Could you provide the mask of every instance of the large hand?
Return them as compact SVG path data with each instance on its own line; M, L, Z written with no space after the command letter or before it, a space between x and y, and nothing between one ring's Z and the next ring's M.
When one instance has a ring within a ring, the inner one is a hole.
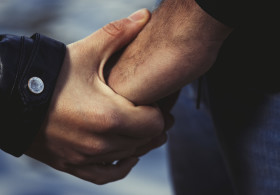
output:
M222 24L210 16L198 6L194 0L165 0L161 6L154 12L151 20L139 34L137 38L129 45L114 67L108 77L108 84L118 93L140 105L154 102L176 91L185 85L197 78L208 70L214 62L218 53L220 47L225 39L232 29Z
M94 183L101 184L123 178L138 161L137 156L150 150L164 143L165 137L163 130L164 123L160 111L154 107L136 106L121 96L116 94L104 83L102 70L105 63L111 55L131 41L144 26L150 18L150 13L146 10L142 10L135 15L107 25L90 36L80 41L74 43L67 46L67 51L66 55L49 111L47 119L35 141L29 150L26 154L47 164L57 169L71 174Z

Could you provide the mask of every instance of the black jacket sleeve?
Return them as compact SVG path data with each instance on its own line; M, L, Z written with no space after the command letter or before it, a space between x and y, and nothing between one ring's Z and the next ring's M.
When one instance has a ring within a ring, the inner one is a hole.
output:
M21 156L30 145L38 132L45 117L63 61L66 48L64 44L52 39L39 34L35 34L30 38L11 35L0 35L0 148L5 151L15 156Z
M248 5L246 5L250 2L247 0L243 1L237 0L196 0L196 1L200 7L204 10L210 15L219 21L227 25L232 27L236 27L240 24L241 20L243 20L246 13L245 11L248 11Z

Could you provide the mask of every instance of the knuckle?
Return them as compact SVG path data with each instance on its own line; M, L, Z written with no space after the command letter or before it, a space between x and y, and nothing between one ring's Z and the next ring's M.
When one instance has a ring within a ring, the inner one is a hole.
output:
M117 36L121 34L123 31L124 33L125 27L125 25L123 21L119 20L120 21L115 21L110 23L106 25L102 28L104 31L112 36Z
M117 111L115 111L111 110L113 111L108 111L104 117L104 125L105 129L103 130L108 131L109 131L117 129L121 127L120 115L119 114Z
M73 155L70 161L71 164L76 165L81 165L86 163L87 162L87 158L85 156L81 155L75 155L74 157Z
M111 128L113 129L117 129L121 127L121 125L120 116L118 112L113 111L113 112L110 113L109 117L110 123L109 123Z
M154 130L154 133L157 135L161 134L164 130L165 124L163 117L158 111L153 118L155 120L151 121L151 126Z
M139 125L138 126L142 129L143 135L142 139L143 138L148 137L152 137L156 136L160 134L164 131L164 126L165 126L163 117L161 113L158 109L151 107L144 107L142 111L147 114L143 114L142 112L141 117L143 117L138 120Z
M106 152L107 152L107 148L105 143L103 141L99 140L93 140L89 139L89 140L83 142L83 147L82 149L84 154L88 156L94 156L102 154Z
M98 114L95 113L93 117L94 117L95 120L90 125L93 127L95 127L95 131L102 134L102 133L106 133L110 132L110 131L120 127L121 125L120 118L121 118L118 112L119 111L109 110L105 110L107 109L98 111Z
M158 119L152 119L148 121L147 122L146 124L148 125L146 129L149 129L149 131L148 131L150 136L152 136L152 137L160 135L164 130L164 122L162 120Z

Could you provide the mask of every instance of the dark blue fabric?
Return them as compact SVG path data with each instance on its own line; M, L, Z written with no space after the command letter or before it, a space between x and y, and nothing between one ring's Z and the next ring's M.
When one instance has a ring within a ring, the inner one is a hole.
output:
M173 110L176 120L175 126L169 131L169 152L172 175L176 195L194 194L199 195L209 194L222 195L238 194L255 195L279 194L280 188L280 92L270 93L259 90L247 88L224 88L224 83L217 84L210 78L206 78L203 82L202 100L200 110L195 110L196 94L196 83L191 84L183 89L178 102Z
M196 111L195 106L197 97L193 90L198 86L194 83L184 89L178 103L174 109L174 113L178 121L170 132L169 144L172 173L176 195L194 194L199 195L209 194L222 195L228 194L255 195L280 194L280 188L280 80L278 68L280 63L279 52L280 39L278 25L280 16L276 2L217 0L195 0L199 5L208 13L219 21L235 28L223 44L214 65L206 75L202 85L202 95L201 108Z
M210 107L211 113L224 154L228 166L230 171L231 178L238 194L250 194L254 195L275 194L279 194L280 190L280 122L280 92L269 93L261 90L252 89L244 87L232 87L225 88L223 83L218 84L211 80L215 78L208 78L207 82L210 101Z
M203 98L199 110L196 109L197 87L197 83L193 83L194 87L190 85L182 89L182 90L177 103L173 109L172 112L175 118L175 125L169 132L169 142L168 140L169 157L171 168L171 173L174 189L177 195L186 195L188 194L203 195L207 194L212 195L233 195L233 189L222 154L222 150L220 146L215 132L215 128L204 99Z

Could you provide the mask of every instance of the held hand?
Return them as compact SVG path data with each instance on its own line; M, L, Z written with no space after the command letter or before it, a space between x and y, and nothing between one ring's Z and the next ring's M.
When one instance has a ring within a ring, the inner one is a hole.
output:
M108 85L112 87L115 91L138 105L149 104L154 102L173 93L205 73L211 66L215 60L221 45L232 29L220 23L210 16L199 7L194 0L165 0L163 4L154 12L151 20L139 34L135 40L127 47L123 54L112 69L107 79Z
M120 179L126 176L133 166L137 163L139 155L159 146L165 142L164 123L161 113L157 108L145 106L136 106L121 96L112 91L104 82L103 75L103 66L112 54L123 47L131 41L144 26L149 19L150 15L147 10L142 10L135 15L109 24L91 35L80 41L74 43L67 46L67 51L63 66L57 84L47 118L40 133L27 153L30 156L57 169L97 184L102 184ZM152 139L156 141L151 143Z

